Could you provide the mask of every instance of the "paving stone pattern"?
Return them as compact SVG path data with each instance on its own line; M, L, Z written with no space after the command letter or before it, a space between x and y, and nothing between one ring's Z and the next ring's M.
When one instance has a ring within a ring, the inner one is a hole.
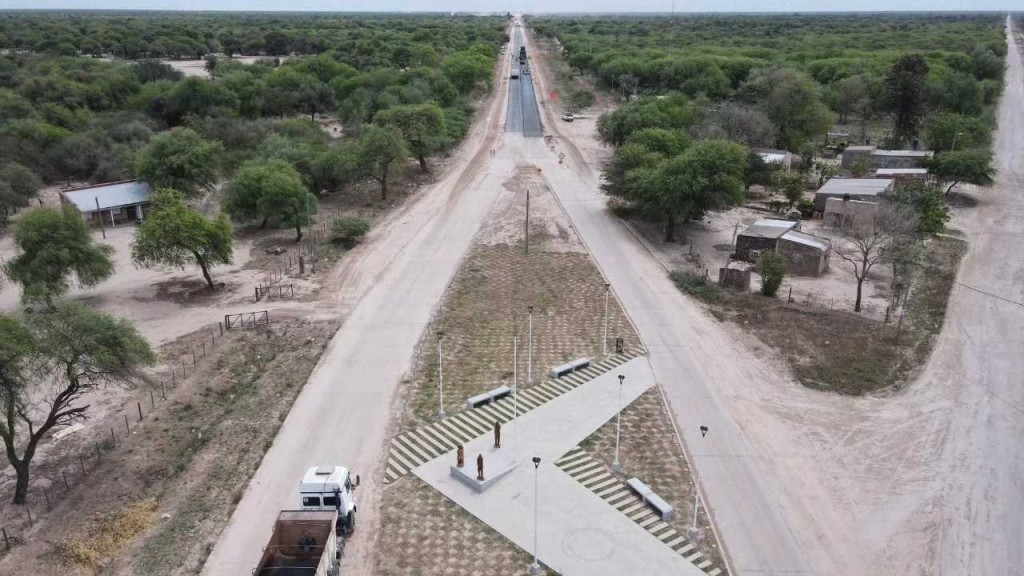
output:
M515 410L513 398L509 396L494 403L464 411L429 425L424 425L395 437L391 442L385 479L385 483L393 482L414 468L474 438L493 430L493 423L497 420L505 423L512 419ZM524 413L620 365L634 356L626 354L612 356L602 361L596 362L589 367L519 392L518 396L519 414Z
M604 281L586 253L533 251L526 257L521 245L475 245L458 271L430 330L426 330L420 341L419 365L414 369L402 424L409 427L433 421L439 409L437 331L443 331L444 381L444 406L448 414L460 410L467 398L502 385L513 385L513 334L519 337L518 372L521 387L527 382L528 306L533 305L533 373L535 383L540 384L551 367L581 357L600 357L604 351L602 342L606 291ZM640 342L615 299L611 298L609 304L609 352L614 351L614 338L621 337L628 352L642 353Z
M617 485L625 489L625 480L636 476L676 510L676 517L667 524L681 535L687 535L693 512L693 483L689 466L683 456L659 390L652 388L639 397L621 412L620 456L623 472L619 475L611 474L611 467L614 457L616 425L614 417L583 442L580 447L608 474L617 477ZM688 542L716 567L725 568L709 520L702 505L698 514L699 535Z
M634 521L687 560L711 576L718 576L723 573L675 528L667 522L662 520L658 514L618 478L601 462L593 458L582 448L577 447L556 462L557 466Z
M526 575L532 556L477 519L415 476L410 475L387 487L385 493L388 505L382 508L382 530L379 546L388 553L378 554L375 573L379 576L511 576Z

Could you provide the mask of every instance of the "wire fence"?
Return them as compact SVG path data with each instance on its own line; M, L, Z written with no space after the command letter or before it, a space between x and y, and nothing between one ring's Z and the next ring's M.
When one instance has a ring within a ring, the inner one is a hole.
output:
M199 366L200 361L215 349L223 337L224 330L221 322L219 330L209 330L193 341L165 366L167 375L151 382L144 389L140 389L134 399L125 401L120 414L109 416L110 425L94 432L94 436L73 453L66 456L56 469L33 473L25 504L9 507L14 513L13 517L5 517L0 525L4 552L28 541L32 528L40 521L42 513L48 512L69 496L78 485L85 484L90 477L98 473L101 465L110 454L125 444L133 432L168 399L168 394L179 387Z

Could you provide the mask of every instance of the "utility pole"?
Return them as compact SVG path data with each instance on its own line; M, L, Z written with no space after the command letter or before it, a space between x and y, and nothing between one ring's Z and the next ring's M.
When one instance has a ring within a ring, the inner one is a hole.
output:
M96 201L97 213L101 226L102 237L106 240L105 230L105 226L100 208L98 197L94 197L95 203Z
M527 188L526 195L526 206L525 229L525 254L529 254L529 227L530 205L530 192Z
M622 473L622 467L619 458L620 437L622 402L622 387L625 376L621 374L617 376L619 380L618 399L616 418L616 432L615 457L612 466L613 471L617 473Z
M437 331L438 354L439 362L439 408L438 415L439 419L445 418L443 386L443 362L442 347L443 331Z

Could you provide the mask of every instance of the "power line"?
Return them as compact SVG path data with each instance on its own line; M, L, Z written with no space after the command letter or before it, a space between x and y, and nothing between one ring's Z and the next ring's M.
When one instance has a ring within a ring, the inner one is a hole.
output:
M961 282L956 282L956 284L973 291L977 292L986 296L1006 302L1024 308L1024 302L1020 302L977 288Z

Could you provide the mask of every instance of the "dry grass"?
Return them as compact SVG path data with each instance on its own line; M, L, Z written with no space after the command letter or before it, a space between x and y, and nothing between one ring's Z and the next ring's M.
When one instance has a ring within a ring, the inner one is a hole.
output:
M853 313L786 303L781 300L705 287L694 289L690 282L677 282L682 290L703 300L717 318L733 322L752 333L787 362L796 378L807 387L853 395L858 395L900 386L909 380L929 357L937 334L941 329L949 296L960 261L966 251L966 242L952 237L939 237L928 240L922 266L913 282L904 320L901 326L895 314L891 322L886 323Z
M147 499L128 505L111 513L96 513L86 524L80 534L62 541L58 545L58 556L68 563L94 574L102 571L102 564L112 557L117 555L139 534L154 524L158 519L157 502L153 499Z
M682 455L669 415L664 406L659 390L652 387L623 410L621 415L620 462L623 467L622 479L637 477L677 510L676 518L668 523L718 567L725 569L708 517L703 507L698 510L698 524L702 530L697 538L692 538L687 529L692 521L694 499L693 482L689 466ZM592 457L604 463L610 473L614 458L615 437L616 427L613 418L580 444Z

